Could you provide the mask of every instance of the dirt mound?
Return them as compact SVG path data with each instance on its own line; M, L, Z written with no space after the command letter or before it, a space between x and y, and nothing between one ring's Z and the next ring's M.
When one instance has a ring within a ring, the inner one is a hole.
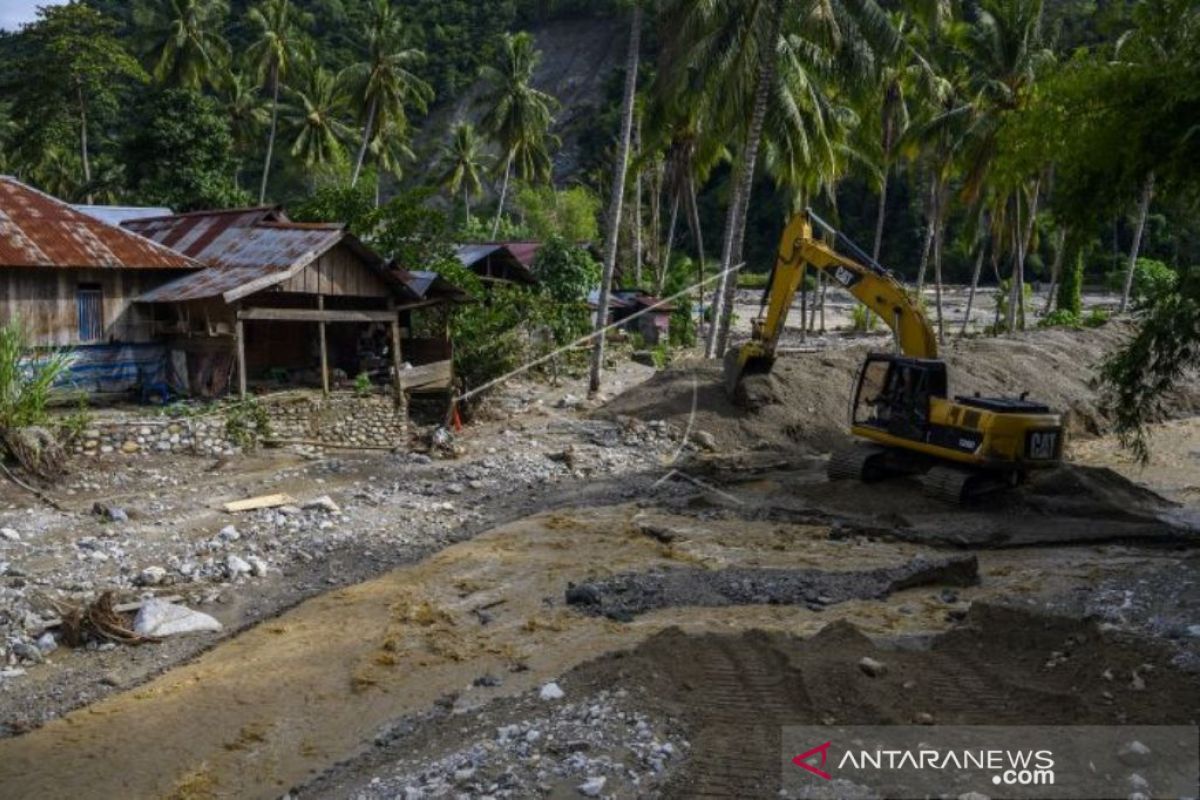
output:
M847 622L834 623L807 641L758 631L736 636L693 636L676 629L663 632L629 653L614 654L578 668L571 680L598 686L637 685L654 710L684 719L692 745L691 758L664 794L668 797L775 797L780 783L780 730L783 725L906 725L930 715L937 724L981 725L1086 724L1189 724L1200 711L1197 678L1172 667L1166 654L1144 642L1101 632L1094 624L976 603L963 626L933 639L929 646L894 649L874 643ZM857 666L864 655L886 664L886 673L871 678ZM1136 689L1129 677L1136 672L1148 688Z
M668 501L677 514L712 514L716 508L726 517L807 524L817 520L837 520L834 537L855 537L865 533L927 544L960 548L1007 548L1058 544L1075 545L1121 542L1173 545L1195 543L1197 528L1176 505L1111 470L1074 464L1032 473L1028 482L1012 490L990 494L964 506L928 498L916 478L899 478L865 485L855 481L828 481L822 459L793 459L778 467L759 472L745 466L746 459L736 455L725 461L710 459L702 476L707 485L720 487L722 494L708 491ZM752 492L753 504L736 501Z
M737 407L725 396L719 363L695 360L683 361L614 399L597 414L634 416L644 420L663 419L683 429L687 426L713 434L722 446L740 448L777 447L787 440L810 451L825 452L843 443L851 390L869 345L857 344L816 353L786 355L778 360L771 375L751 377L746 387L748 408ZM1035 331L1011 337L950 341L943 350L950 368L951 394L1018 394L1029 391L1030 396L1065 412L1071 434L1101 434L1109 422L1102 410L1096 381L1098 364L1128 336L1129 326L1112 322L1102 328L1078 331L1062 329ZM1200 413L1200 386L1186 386L1168 400L1167 407L1177 416Z

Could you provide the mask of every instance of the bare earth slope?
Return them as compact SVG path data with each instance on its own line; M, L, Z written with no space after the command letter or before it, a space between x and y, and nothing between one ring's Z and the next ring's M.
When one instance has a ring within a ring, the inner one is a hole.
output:
M790 442L809 452L826 452L844 440L850 394L865 353L886 346L882 338L875 344L780 357L771 376L756 379L747 387L752 407L749 413L730 402L724 394L719 363L691 361L680 363L614 400L599 413L606 416L626 415L646 419L663 419L682 428L692 419L693 430L707 430L725 447L740 449L776 447ZM1129 334L1126 325L1112 323L1100 329L1079 331L1060 329L1036 331L1010 337L950 341L942 350L950 369L951 394L1018 394L1028 391L1031 397L1067 412L1070 434L1100 434L1108 426L1096 384L1099 363ZM1200 385L1186 386L1167 403L1176 416L1200 413Z

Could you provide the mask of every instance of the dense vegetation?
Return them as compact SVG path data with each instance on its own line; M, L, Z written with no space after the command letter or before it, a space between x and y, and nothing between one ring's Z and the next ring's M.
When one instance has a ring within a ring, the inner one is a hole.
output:
M445 0L88 0L44 9L37 22L0 40L0 158L5 169L61 197L194 208L266 200L371 224L363 234L404 247L387 222L437 214L442 241L518 236L604 242L605 278L619 264L620 280L660 291L679 285L683 275L723 274L747 261L749 271L766 271L778 231L789 214L812 205L918 287L952 281L1003 285L997 330L1014 330L1051 311L1051 324L1082 324L1080 285L1109 282L1147 323L1133 349L1109 366L1125 429L1135 435L1151 398L1196 363L1197 282L1188 268L1200 262L1200 134L1200 9L1190 0L825 0L820 6L776 0L449 1ZM630 52L576 135L581 152L570 173L555 171L560 103L539 88L537 41L521 31L552 20L595 17L628 25ZM441 144L434 153L413 154L414 133L430 108L471 88L474 115L423 135ZM1061 287L1043 309L1030 309L1027 286L1034 281ZM711 356L727 345L728 311L707 332ZM738 281L719 278L713 302L724 307ZM931 311L945 336L939 293Z

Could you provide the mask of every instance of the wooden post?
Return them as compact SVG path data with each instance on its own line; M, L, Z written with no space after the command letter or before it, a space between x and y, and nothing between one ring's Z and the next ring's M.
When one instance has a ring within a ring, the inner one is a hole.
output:
M239 387L239 394L241 399L245 399L247 395L247 385L246 368L244 323L242 319L238 317L235 324Z
M322 321L318 323L319 327L319 338L321 361L321 371L323 392L326 396L330 393L326 334L326 323ZM324 311L324 295L318 295L318 310Z
M391 324L392 344L392 355L393 375L396 407L399 408L405 405L405 400L401 374L402 370L401 331L399 320L399 311L397 317Z

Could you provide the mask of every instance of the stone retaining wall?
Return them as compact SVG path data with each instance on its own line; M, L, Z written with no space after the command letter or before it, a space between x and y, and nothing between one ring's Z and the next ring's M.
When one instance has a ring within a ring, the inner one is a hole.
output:
M395 447L404 443L407 433L407 416L402 409L396 409L393 396L374 394L365 397L350 393L333 393L327 398L318 394L282 395L263 401L269 412L272 437L281 440L306 440L346 446Z
M392 396L375 394L363 396L352 393L335 393L325 398L319 393L293 393L258 397L258 404L266 412L271 440L296 441L342 447L397 447L405 444L407 433L407 416L403 408L397 409ZM229 436L228 423L231 405L200 416L169 418L134 413L98 416L73 446L74 453L85 455L156 453L176 453L209 456L235 454L243 448Z

